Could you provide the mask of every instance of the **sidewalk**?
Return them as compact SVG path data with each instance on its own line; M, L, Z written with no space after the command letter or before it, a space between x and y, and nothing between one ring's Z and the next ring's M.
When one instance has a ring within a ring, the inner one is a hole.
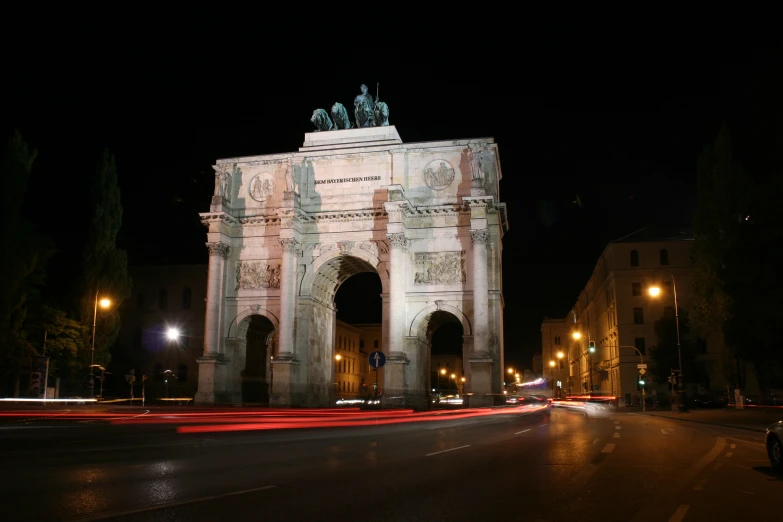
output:
M674 412L663 410L649 410L643 414L718 426L734 428L763 433L768 426L779 421L783 421L783 408L769 407L771 408L749 408L741 410L728 408L720 409L696 409L685 412Z

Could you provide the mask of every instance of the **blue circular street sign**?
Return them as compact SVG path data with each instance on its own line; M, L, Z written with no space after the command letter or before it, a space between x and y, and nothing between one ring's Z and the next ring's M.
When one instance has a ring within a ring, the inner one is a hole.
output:
M369 363L371 367L376 369L380 368L384 366L386 360L386 356L380 351L374 351L369 354L368 360L369 358Z

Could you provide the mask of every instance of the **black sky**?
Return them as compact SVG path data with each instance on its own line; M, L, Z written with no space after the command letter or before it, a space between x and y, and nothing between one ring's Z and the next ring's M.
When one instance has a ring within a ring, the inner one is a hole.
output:
M591 45L589 40L556 47L503 43L486 52L390 48L322 47L310 41L306 51L249 45L223 48L180 45L142 47L61 43L7 60L13 94L1 108L6 137L15 127L39 153L30 195L41 200L34 217L56 240L61 251L50 270L52 285L64 288L74 276L87 213L79 203L103 146L116 154L124 207L124 224L118 241L132 265L206 262L205 233L197 214L208 209L213 186L212 166L217 158L296 151L312 127L308 119L315 108L328 108L337 101L349 106L361 83L380 88L380 98L390 106L390 120L405 142L493 136L499 145L502 172L501 199L508 204L510 230L504 239L505 344L507 358L517 366L539 349L541 318L564 316L575 301L607 242L653 223L688 224L695 200L695 170L699 151L716 136L722 121L730 125L739 154L750 162L772 137L772 82L780 71L779 47L749 41L666 40Z

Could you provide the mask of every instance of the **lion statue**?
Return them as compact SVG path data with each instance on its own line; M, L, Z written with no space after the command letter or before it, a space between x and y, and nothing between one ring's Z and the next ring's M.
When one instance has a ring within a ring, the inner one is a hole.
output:
M350 129L351 125L347 111L343 105L339 103L335 103L331 109L331 115L336 129Z
M384 102L376 101L374 108L374 126L388 126L389 124L388 117L389 119L389 112L388 105Z
M311 122L315 125L318 131L327 131L332 130L334 126L327 112L323 109L316 109L313 113L311 118Z

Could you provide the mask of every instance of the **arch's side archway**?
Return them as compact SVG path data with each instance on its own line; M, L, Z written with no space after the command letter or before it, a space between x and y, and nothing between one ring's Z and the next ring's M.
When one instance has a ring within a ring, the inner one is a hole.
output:
M375 273L380 277L382 288L384 279L377 267L382 264L378 259L361 250L353 249L327 255L314 261L311 273L303 277L297 301L296 344L298 352L300 380L304 385L299 400L304 404L312 406L327 406L334 403L337 383L353 383L348 379L337 379L335 375L339 373L347 373L344 360L338 363L335 359L335 348L337 341L337 310L335 306L335 298L338 288L351 276L362 273Z

